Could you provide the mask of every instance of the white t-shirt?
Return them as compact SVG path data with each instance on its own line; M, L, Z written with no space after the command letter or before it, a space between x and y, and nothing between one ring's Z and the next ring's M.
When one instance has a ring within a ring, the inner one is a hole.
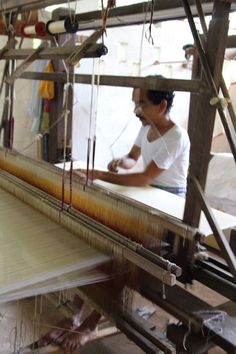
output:
M134 144L141 148L141 155L142 155L145 169L149 165L151 161L154 161L158 167L165 170L157 177L153 183L153 185L168 187L186 187L186 183L189 161L189 154L190 144L187 132L179 125L176 124L162 136L151 142L148 141L147 136L150 126L142 126Z

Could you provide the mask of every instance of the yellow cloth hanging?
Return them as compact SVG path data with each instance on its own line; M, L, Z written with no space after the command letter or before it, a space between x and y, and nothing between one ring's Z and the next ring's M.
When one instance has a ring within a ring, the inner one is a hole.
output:
M39 85L39 94L42 98L47 99L52 99L56 96L55 95L54 81L40 80ZM50 60L44 71L45 72L50 73L54 72L53 64Z

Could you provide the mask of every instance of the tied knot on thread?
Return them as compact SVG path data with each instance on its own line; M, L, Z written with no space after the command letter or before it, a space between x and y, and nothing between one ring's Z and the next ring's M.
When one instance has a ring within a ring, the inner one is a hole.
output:
M62 117L66 117L65 116L67 117L70 113L70 110L66 109L65 108L62 112Z
M223 98L217 97L213 97L210 101L210 105L212 106L221 105L222 109L225 109L231 101L230 99L225 97Z
M16 32L14 26L11 24L10 23L8 27L8 31L9 33L10 31L13 36Z

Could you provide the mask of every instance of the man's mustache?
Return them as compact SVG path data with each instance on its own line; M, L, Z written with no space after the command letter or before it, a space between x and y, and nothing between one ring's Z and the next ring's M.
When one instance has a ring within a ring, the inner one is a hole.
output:
M140 115L141 114L136 114L136 117L142 120L145 120L144 116Z

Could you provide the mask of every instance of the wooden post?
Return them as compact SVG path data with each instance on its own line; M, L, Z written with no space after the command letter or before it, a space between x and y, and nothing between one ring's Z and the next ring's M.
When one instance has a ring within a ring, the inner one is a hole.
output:
M190 117L189 124L190 128L193 133L191 144L190 159L190 169L189 174L197 179L204 191L206 180L209 160L216 112L215 106L210 106L211 94L209 93L200 93L198 101L197 109L190 113ZM209 28L206 46L206 55L209 62L216 87L219 88L220 81L228 32L228 20L230 8L230 4L219 1L215 1L213 10L212 19ZM184 222L185 222L193 226L198 226L201 212L199 204L196 201L194 192L191 186L189 186L187 194L184 216Z

